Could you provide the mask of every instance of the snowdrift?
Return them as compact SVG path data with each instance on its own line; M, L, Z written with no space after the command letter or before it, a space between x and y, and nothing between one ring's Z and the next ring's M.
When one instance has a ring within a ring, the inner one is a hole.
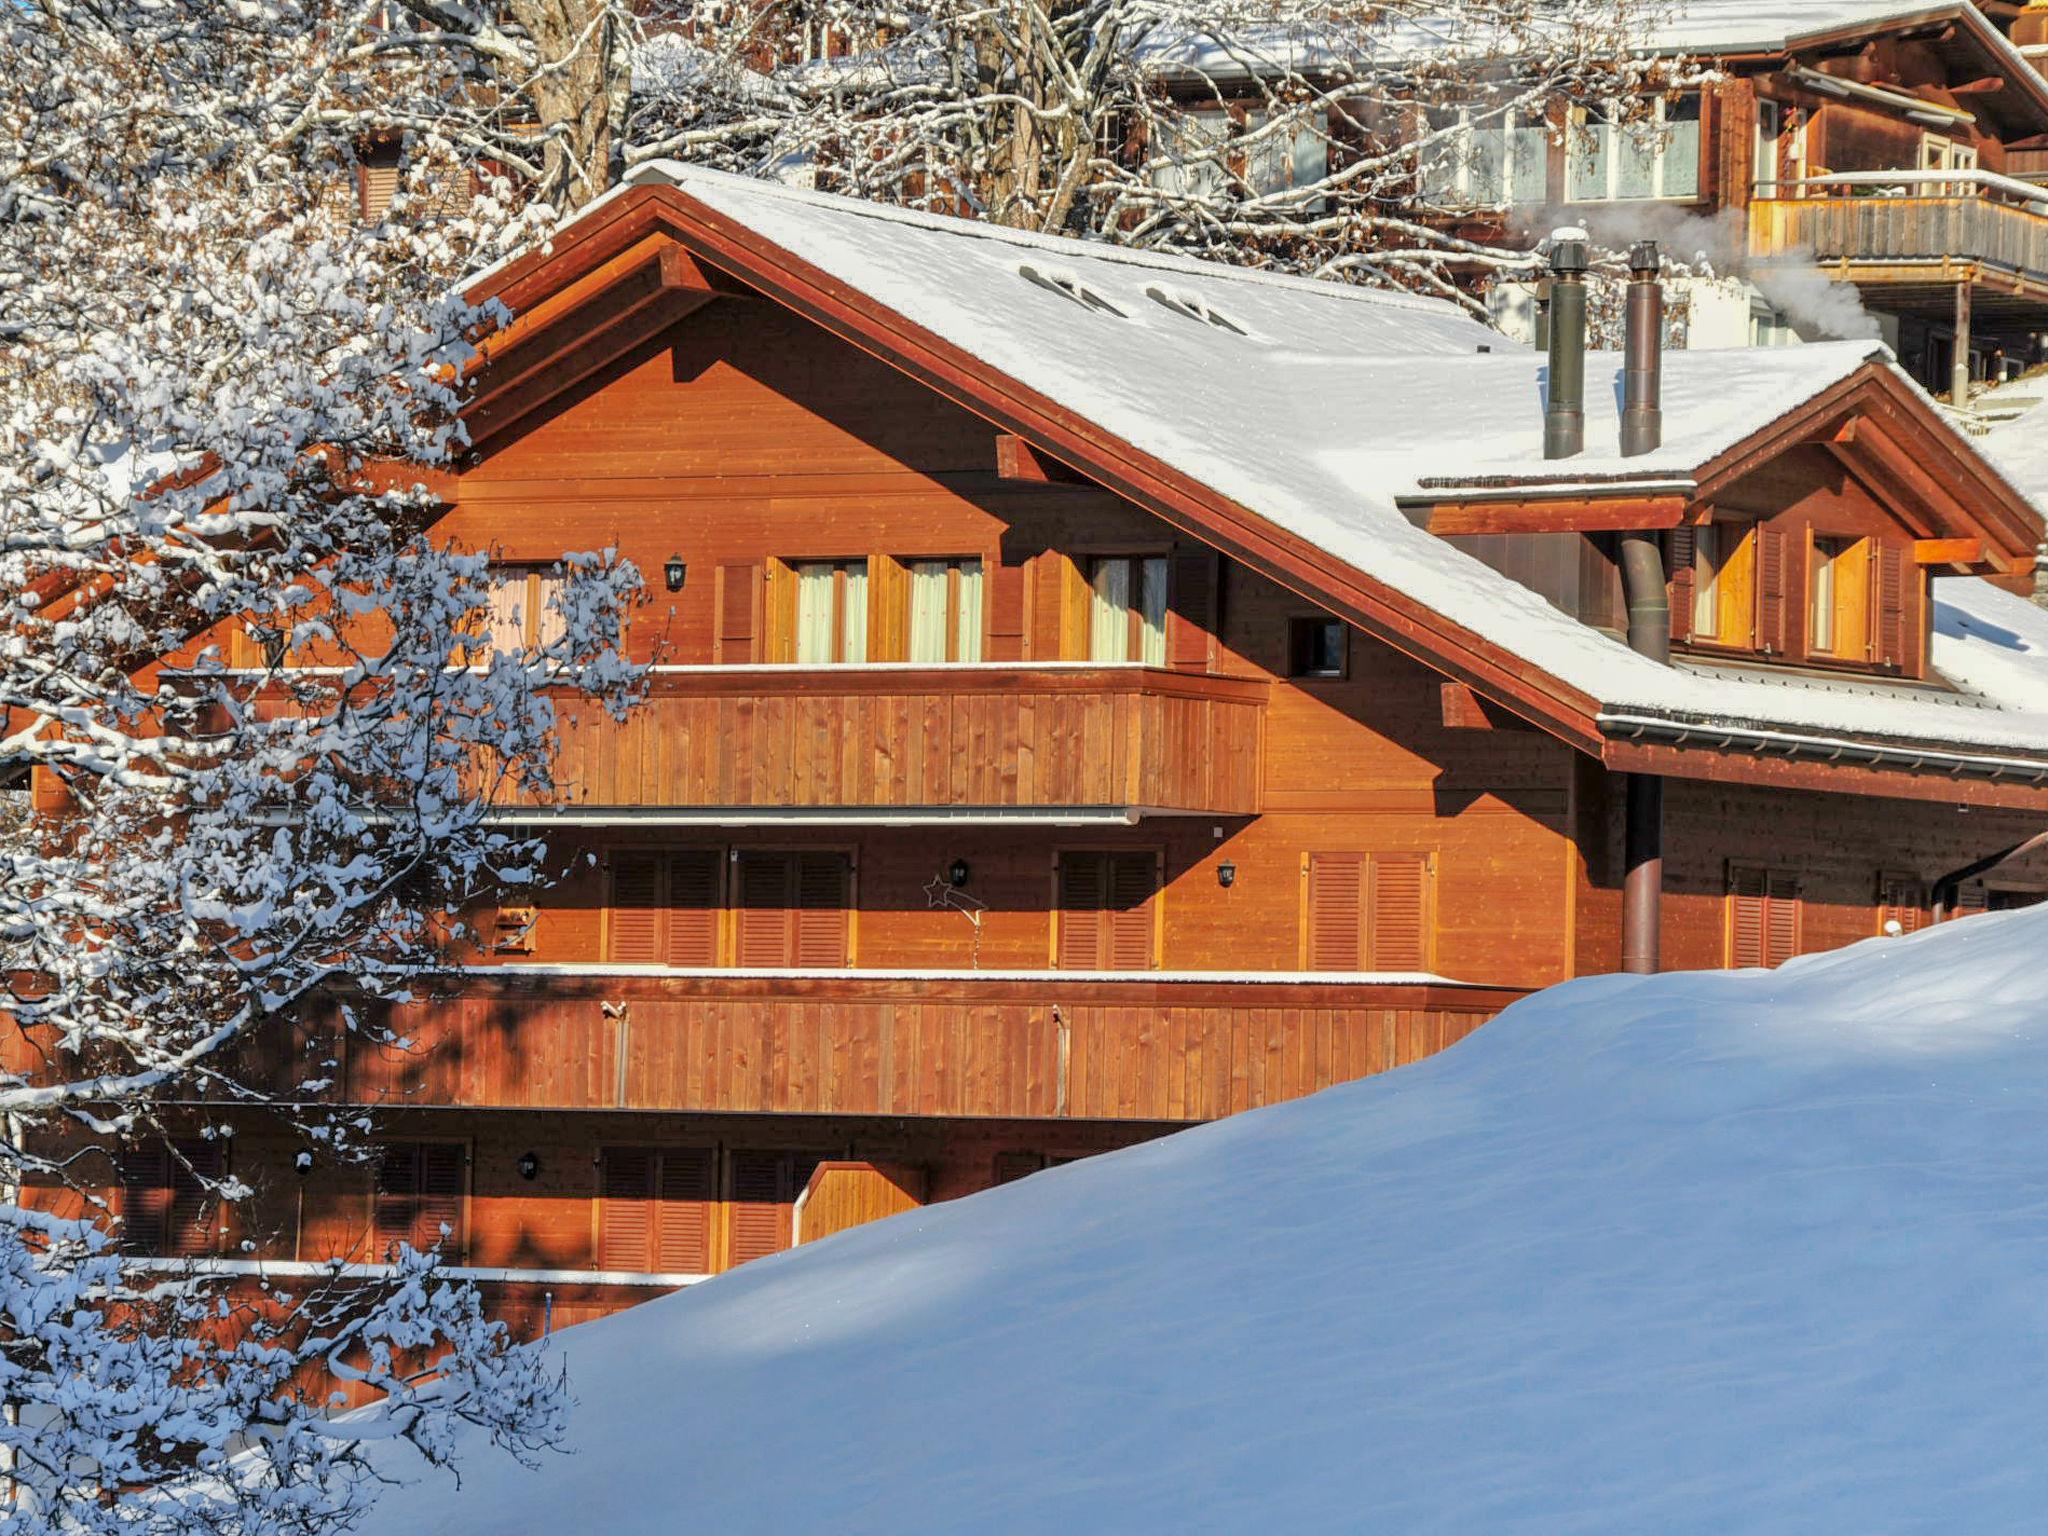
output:
M578 1400L572 1452L529 1474L475 1447L461 1481L411 1470L364 1529L374 1533L921 1533L1990 1531L2040 1529L2048 1482L2048 909L1985 917L1759 972L1586 979L1534 997L1433 1061L841 1235L559 1338Z

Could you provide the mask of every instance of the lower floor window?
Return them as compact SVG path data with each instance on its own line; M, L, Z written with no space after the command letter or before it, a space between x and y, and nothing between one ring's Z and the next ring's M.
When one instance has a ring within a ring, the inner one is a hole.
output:
M1155 965L1156 897L1159 885L1159 856L1153 849L1125 851L1071 850L1059 853L1057 867L1055 962L1061 970L1147 970Z
M402 1242L423 1253L439 1244L444 1258L459 1263L465 1247L464 1217L468 1160L466 1143L446 1141L411 1141L385 1144L378 1160L372 1204L373 1257L386 1261Z
M1311 853L1306 867L1306 932L1307 968L1316 971L1424 972L1430 968L1431 862L1425 853Z
M1729 871L1728 965L1738 968L1774 967L1802 952L1803 901L1799 876L1789 871L1735 864Z
M224 1147L219 1141L195 1138L142 1144L122 1151L117 1162L120 1191L120 1240L123 1251L140 1256L199 1257L217 1252L221 1205L213 1186L227 1174Z

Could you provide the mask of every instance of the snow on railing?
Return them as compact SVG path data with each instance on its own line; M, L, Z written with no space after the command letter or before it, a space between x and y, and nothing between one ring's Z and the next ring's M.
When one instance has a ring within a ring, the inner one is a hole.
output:
M1780 180L1769 184L1781 188L1801 188L1825 186L1896 188L1969 186L1986 193L1997 193L2048 211L2048 188L1997 173L1976 169L1902 169L1840 172ZM1933 194L1955 196L1955 192Z

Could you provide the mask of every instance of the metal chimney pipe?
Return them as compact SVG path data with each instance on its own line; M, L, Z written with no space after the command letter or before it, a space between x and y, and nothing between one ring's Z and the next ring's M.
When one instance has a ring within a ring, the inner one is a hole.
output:
M1567 225L1552 232L1550 255L1551 270L1548 363L1543 457L1556 460L1577 455L1584 446L1584 387L1586 324L1586 231Z
M1620 452L1625 458L1650 453L1661 445L1661 348L1663 324L1663 305L1658 248L1654 240L1637 242L1629 252L1630 279L1626 301L1623 406L1620 433Z

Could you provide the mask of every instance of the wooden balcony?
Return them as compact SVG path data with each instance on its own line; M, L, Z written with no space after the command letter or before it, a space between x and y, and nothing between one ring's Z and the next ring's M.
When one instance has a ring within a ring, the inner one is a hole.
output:
M649 696L622 724L589 707L565 712L558 764L559 797L534 819L576 820L625 810L679 820L801 819L906 821L1080 815L1126 820L1148 813L1256 814L1267 682L1128 666L982 665L947 667L871 666L665 668L654 675Z
M321 1100L391 1106L1184 1121L1213 1119L1410 1063L1448 1047L1523 994L1518 989L1319 976L1237 979L1226 976L1072 973L665 973L627 968L541 968L465 975L458 995L393 1007L389 1023L416 1048L406 1051L338 1039L331 1023L274 1034L249 1072L289 1094L294 1082L319 1078Z
M1923 173L1898 173L1915 195L1815 195L1754 201L1750 206L1750 253L1755 260L1811 259L1837 276L1867 287L1912 288L1974 280L1989 283L2018 299L2048 300L2048 205L2004 190L1944 181L1922 183ZM1861 173L1845 180L1859 186L1878 173Z

